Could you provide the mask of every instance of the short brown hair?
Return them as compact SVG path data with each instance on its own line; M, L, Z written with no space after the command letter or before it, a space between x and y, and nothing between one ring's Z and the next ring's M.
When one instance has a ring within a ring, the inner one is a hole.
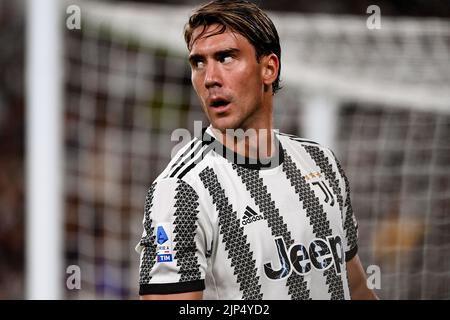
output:
M259 62L260 57L273 53L277 56L280 62L277 79L272 83L273 95L280 89L281 51L279 37L276 29L270 18L255 4L245 0L215 0L201 6L194 11L184 29L184 36L188 49L191 50L193 43L203 35L207 27L214 24L218 24L222 26L213 35L224 33L228 29L238 33L245 37L255 48L257 61ZM194 39L192 39L193 31L199 27L203 27L202 32Z

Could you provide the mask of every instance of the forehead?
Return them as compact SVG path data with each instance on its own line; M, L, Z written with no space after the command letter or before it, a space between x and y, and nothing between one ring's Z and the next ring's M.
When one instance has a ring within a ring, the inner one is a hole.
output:
M190 54L206 54L222 50L228 48L236 48L242 51L253 50L253 47L247 39L242 35L227 28L224 32L219 34L215 34L221 29L220 25L215 24L213 25L207 26L205 30L202 35L203 27L199 27L194 30L192 36L193 42Z

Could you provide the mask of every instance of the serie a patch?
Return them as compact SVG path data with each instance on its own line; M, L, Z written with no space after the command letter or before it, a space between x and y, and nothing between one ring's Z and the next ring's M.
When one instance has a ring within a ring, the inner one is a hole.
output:
M156 241L157 247L156 254L157 262L159 263L172 262L173 260L172 232L172 225L169 223L161 223L156 226Z

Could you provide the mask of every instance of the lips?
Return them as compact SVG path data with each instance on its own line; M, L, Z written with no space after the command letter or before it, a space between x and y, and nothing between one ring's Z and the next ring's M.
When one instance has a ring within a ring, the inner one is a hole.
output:
M212 101L211 102L210 106L213 107L219 107L227 105L230 102L228 101L223 99L220 99Z
M225 106L231 102L226 98L224 97L215 97L210 99L209 100L208 105L211 107L215 107L213 108Z
M213 109L217 112L222 112L226 110L229 106L231 101L228 98L220 96L216 96L209 99L208 99L207 103L209 107Z

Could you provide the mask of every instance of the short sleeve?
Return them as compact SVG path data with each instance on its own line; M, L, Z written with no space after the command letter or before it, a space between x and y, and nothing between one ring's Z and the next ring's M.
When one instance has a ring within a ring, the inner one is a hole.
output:
M198 291L205 289L204 281L207 264L206 258L207 246L209 242L208 223L201 207L198 194L191 185L180 179L171 178L158 180L152 184L147 193L144 206L143 235L136 249L140 254L140 267L139 294L165 294Z
M345 260L348 261L352 259L357 253L358 248L357 244L358 234L358 224L354 214L351 202L350 191L350 185L346 175L339 162L334 155L340 178L340 187L342 194L343 204L342 211L343 227L345 235L344 242Z

